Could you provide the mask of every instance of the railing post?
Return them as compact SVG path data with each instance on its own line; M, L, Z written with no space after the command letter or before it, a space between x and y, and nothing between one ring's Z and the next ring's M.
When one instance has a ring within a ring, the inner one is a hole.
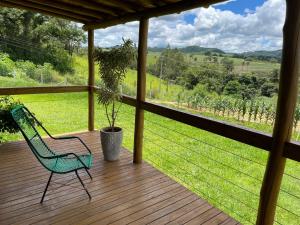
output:
M88 94L88 129L89 131L93 131L94 129L94 92L93 90L95 77L94 72L95 74L94 63L93 55L94 49L94 30L88 30L88 69L89 73L88 82L89 89Z
M144 111L141 107L141 102L145 101L146 87L146 67L147 49L148 27L149 20L144 18L140 19L139 32L139 37L138 52L137 75L137 98L136 96L137 101L135 117L135 121L134 144L134 154L133 163L141 163L142 161L143 136L144 124Z
M275 215L277 201L285 166L286 158L283 157L284 143L290 140L292 131L293 118L297 97L297 91L300 60L300 1L290 0L286 0L287 6L286 19L283 31L283 48L278 97L277 106L276 118L273 133L273 141L267 164L260 195L259 208L256 225L269 225L273 224Z

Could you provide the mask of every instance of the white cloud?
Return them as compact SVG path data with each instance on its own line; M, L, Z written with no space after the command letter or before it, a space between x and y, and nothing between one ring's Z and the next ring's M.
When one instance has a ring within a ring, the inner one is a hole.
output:
M245 11L245 15L236 14L230 11L222 11L212 7L196 9L179 14L175 14L157 18L150 19L148 45L153 47L156 46L166 46L169 42L172 47L181 47L189 45L197 45L205 47L215 47L220 48L226 51L234 52L238 52L260 50L271 50L280 49L282 45L282 31L285 15L285 0L267 0L263 5L258 7L253 11ZM97 30L95 36L96 45L105 46L113 46L122 42L122 37L127 38L131 38L134 42L138 42L138 22L133 22L125 25L120 25L102 30ZM184 16L191 14L195 16L193 24L185 22Z

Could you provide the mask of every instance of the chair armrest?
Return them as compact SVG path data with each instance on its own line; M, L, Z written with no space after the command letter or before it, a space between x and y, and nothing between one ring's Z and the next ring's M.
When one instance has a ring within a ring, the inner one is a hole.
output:
M49 136L53 139L56 140L63 140L76 139L80 141L82 145L86 148L86 149L91 155L91 151L83 141L79 137L75 136L58 137Z

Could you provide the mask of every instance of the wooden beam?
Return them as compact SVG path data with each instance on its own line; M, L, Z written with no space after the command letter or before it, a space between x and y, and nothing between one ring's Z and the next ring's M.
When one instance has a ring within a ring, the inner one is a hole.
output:
M94 129L94 88L93 90L95 83L95 71L93 54L94 52L94 30L89 30L88 33L88 62L89 76L88 83L89 87L88 100L88 108L89 106L88 115L88 127L89 131L93 131Z
M273 140L271 152L270 151L263 182L261 189L258 215L256 225L270 225L274 223L274 219L277 201L285 166L286 159L283 155L285 143L289 141L291 137L293 124L293 117L297 99L298 87L298 81L300 62L300 1L290 0L286 0L287 5L286 18L283 33L283 48L278 97L276 118L273 133Z
M135 10L136 6L133 2L128 2L116 0L95 0L95 1L104 5L111 6L119 9L122 8L122 10L127 11L125 12L129 12L131 13L137 11Z
M40 13L45 14L47 15L61 18L75 21L83 23L85 23L92 20L92 18L90 18L72 13L72 12L65 11L61 9L56 9L51 7L43 6L39 4L20 1L5 0L0 2L0 5L8 7L18 8Z
M143 7L147 8L151 8L155 7L155 5L152 0L138 0L136 1L139 5L140 3Z
M109 7L108 7L103 4L102 4L95 2L83 0L75 0L77 1L71 0L62 0L63 2L68 3L72 5L75 5L83 7L94 10L113 16L117 16L117 13Z
M133 163L141 163L142 161L143 138L144 122L144 111L141 105L144 100L145 102L146 88L146 69L147 51L147 47L148 29L149 19L141 19L139 27L139 37L138 52L137 75L137 98L136 96L137 101L135 119L134 145L134 156Z
M50 8L55 8L60 9L71 12L71 13L75 14L84 15L88 17L86 18L90 18L92 17L98 19L102 19L102 17L100 13L96 11L89 9L88 9L81 7L70 5L62 2L49 0L25 0L27 1L23 1L25 5L25 2L32 2L36 3L41 4Z
M298 142L292 141L290 142L286 142L285 145L283 155L284 157L295 161L300 162L300 143Z
M54 93L58 93L77 92L87 92L88 90L88 86L58 86L54 87L48 86L44 86L42 87L24 87L4 88L0 88L0 95L13 95L32 94L39 94Z
M108 19L104 21L97 21L90 23L88 23L82 27L84 30L93 29L98 29L116 25L133 21L140 20L140 18L147 18L156 17L169 14L178 13L199 7L208 7L206 6L216 3L223 2L226 0L201 0L203 1L195 0L184 0L186 1L175 2L177 3L170 4L163 6L149 9L141 11L142 12L133 13L124 15L117 18Z
M216 120L199 115L197 115L176 110L168 107L162 106L147 102L142 102L141 105L142 109L154 113L158 115L178 121L191 126L196 127L209 132L247 144L253 146L266 150L270 150L272 142L272 137L268 134L236 125L230 124L226 122Z

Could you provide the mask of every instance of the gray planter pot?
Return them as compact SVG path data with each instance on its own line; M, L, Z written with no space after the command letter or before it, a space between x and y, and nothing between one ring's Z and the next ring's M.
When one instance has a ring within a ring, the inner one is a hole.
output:
M116 127L114 128L114 132L112 132L110 127L107 127L100 130L100 134L102 149L104 157L104 160L109 161L114 161L119 159L119 156L121 148L123 136L123 133L122 128Z

